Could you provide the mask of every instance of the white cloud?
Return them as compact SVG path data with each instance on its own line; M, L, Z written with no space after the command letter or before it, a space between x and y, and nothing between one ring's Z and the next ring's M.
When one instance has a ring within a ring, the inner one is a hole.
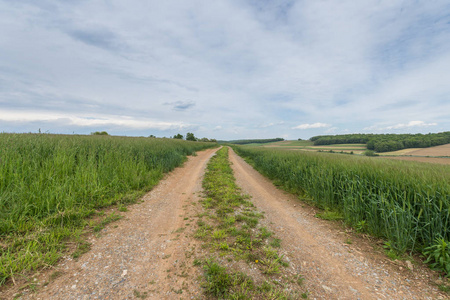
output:
M379 125L370 126L363 129L366 130L374 130L379 131L386 130L401 129L418 127L425 128L423 127L437 126L438 124L434 122L432 123L427 123L423 121L411 121L407 123L401 123L393 125L387 126L377 126Z
M329 128L324 132L328 134L333 134L340 128L336 127L332 127L330 128Z
M311 124L302 124L291 128L294 129L309 129L322 128L326 128L331 126L330 124L322 123L315 123Z
M406 124L402 124L402 123L391 126L386 127L386 129L397 129L415 127L422 127L435 126L438 124L436 123L426 123L422 121L411 121Z
M265 124L261 124L256 127L260 128L267 128L275 126L280 126L285 124L285 122L284 121L280 121L280 122L273 123L273 122Z
M381 124L382 130L421 129L432 126L409 126L409 120L427 120L427 124L437 123L445 129L450 129L450 86L447 81L450 64L450 27L445 14L450 10L448 1L421 2L368 0L368 2L342 1L283 1L283 5L265 1L174 1L146 2L131 0L126 2L76 1L0 1L0 109L18 113L34 109L64 116L73 127L86 128L83 124L102 125L100 120L88 122L76 116L92 115L96 117L104 115L111 126L128 128L127 134L132 134L132 129L150 126L161 128L198 125L196 135L232 139L287 135L297 139L301 128L305 139L312 129L331 128L329 124L313 122L320 120L332 122L336 132L341 132L340 128L348 128L350 132L358 132L372 124ZM304 124L293 127L297 120L303 120ZM131 119L124 120L120 115L128 115ZM18 121L11 122L12 131ZM219 123L223 130L214 130Z
M130 116L120 116L100 115L85 117L87 116L75 116L68 114L41 112L26 112L0 111L0 121L27 123L38 122L40 121L44 123L56 123L62 126L85 127L95 127L118 126L122 127L126 130L133 129L155 129L164 131L165 130L179 130L186 129L192 126L191 124L185 124L181 122L165 122L135 118Z

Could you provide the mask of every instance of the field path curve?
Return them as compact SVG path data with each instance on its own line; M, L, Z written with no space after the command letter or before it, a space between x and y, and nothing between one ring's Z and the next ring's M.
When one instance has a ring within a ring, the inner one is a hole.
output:
M270 181L255 170L240 157L230 150L230 158L237 182L244 192L252 196L252 202L261 210L265 212L265 221L282 241L282 248L286 258L290 261L290 266L304 276L306 285L311 293L309 299L447 299L445 295L439 292L435 286L430 285L427 275L411 272L402 265L398 266L387 259L381 260L353 245L349 245L344 242L346 237L345 230L340 230L326 221L315 218L312 210L301 206L296 197L278 189Z

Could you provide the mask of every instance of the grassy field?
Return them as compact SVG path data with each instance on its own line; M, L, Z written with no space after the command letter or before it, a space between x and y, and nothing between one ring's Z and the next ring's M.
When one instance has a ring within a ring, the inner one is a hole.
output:
M266 146L285 147L302 147L313 146L313 142L312 142L308 140L299 140L301 141L295 140L291 140L287 141L284 141L262 144L262 146Z
M319 151L324 152L329 151L341 153L340 152L346 153L361 154L367 149L365 144L340 144L321 146L314 146L313 142L306 140L297 141L296 139L291 141L283 141L270 143L260 144L249 144L245 146L259 147L264 148L279 148L293 150L297 150L318 152Z
M369 157L292 151L241 146L234 148L238 154L248 159L261 172L288 190L310 200L321 208L338 213L351 225L360 230L385 239L387 248L400 253L415 249L427 253L432 249L443 248L442 253L450 253L445 243L450 240L450 166L446 166L379 159L374 159ZM450 258L447 259L447 274L450 270Z
M248 146L266 148L276 148L288 150L297 150L313 152L326 152L343 153L361 155L367 150L366 144L338 144L314 146L313 142L306 140L298 141L294 140L292 141L283 141L261 144L249 144L244 146ZM450 144L426 148L414 148L406 149L390 152L383 152L378 155L388 157L391 159L433 163L440 164L450 164Z
M89 224L86 217L101 214L100 209L115 204L122 206L135 201L158 182L164 174L183 163L187 156L199 150L216 146L212 143L189 142L180 140L100 136L75 136L36 134L0 134L0 284L4 283L7 279L27 271L54 264L65 250L67 240L78 244L78 253L89 246L80 239L86 226L90 225L94 230L115 219L120 218L117 214L107 215L97 224Z

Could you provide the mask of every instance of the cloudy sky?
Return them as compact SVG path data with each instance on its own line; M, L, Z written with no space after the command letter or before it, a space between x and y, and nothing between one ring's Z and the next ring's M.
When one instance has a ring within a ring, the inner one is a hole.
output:
M450 1L374 0L361 1L217 0L140 1L72 0L0 0L0 132L38 132L88 134L93 131L106 131L114 135L149 136L171 136L177 133L194 132L196 136L223 139L282 137L288 139L306 138L322 134L361 133L421 133L450 131Z

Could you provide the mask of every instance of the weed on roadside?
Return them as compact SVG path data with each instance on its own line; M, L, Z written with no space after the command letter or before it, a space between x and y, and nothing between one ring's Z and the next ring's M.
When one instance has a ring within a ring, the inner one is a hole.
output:
M91 248L91 243L89 243L85 241L80 241L77 246L76 250L72 253L72 257L76 260L83 254L88 252Z
M314 215L318 218L325 220L333 221L344 220L344 218L342 214L336 211L332 211L327 209L320 213L316 213L318 214Z
M113 212L105 218L103 219L97 224L93 226L93 230L94 232L98 232L105 228L106 225L122 218L124 218L120 215L116 214Z
M148 294L149 293L145 292L142 293L135 289L134 288L133 293L136 298L144 299L147 298Z

